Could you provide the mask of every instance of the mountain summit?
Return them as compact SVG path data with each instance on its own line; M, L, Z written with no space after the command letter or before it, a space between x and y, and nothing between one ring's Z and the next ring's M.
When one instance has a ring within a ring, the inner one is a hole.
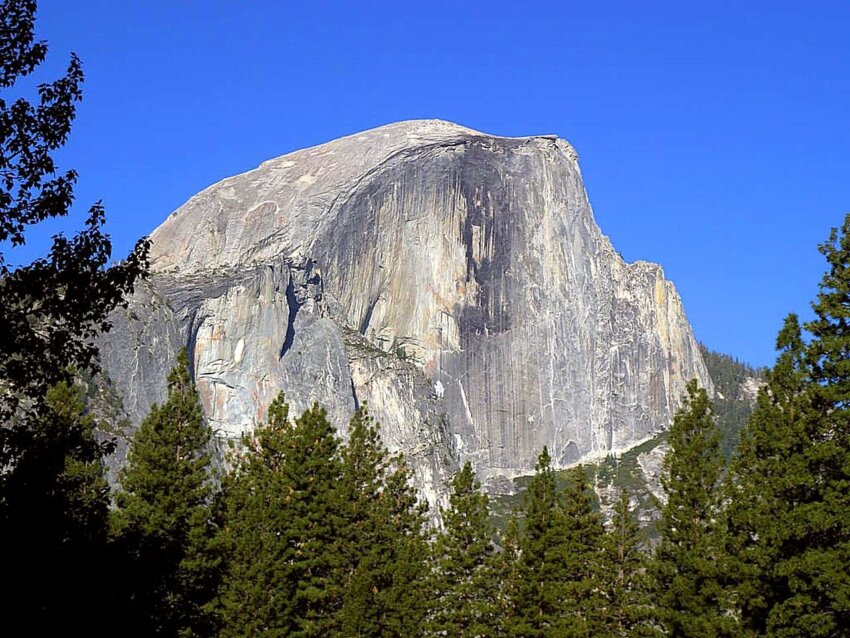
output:
M152 235L152 277L120 314L103 344L103 361L135 423L165 394L164 379L178 349L187 344L206 415L219 437L236 437L262 419L269 402L282 389L297 411L319 400L343 431L356 405L367 402L389 448L405 452L423 492L434 503L458 462L470 459L484 482L497 491L505 479L532 472L537 454L547 444L556 467L630 448L668 426L689 378L712 385L677 293L659 266L645 262L625 263L595 224L572 145L554 136L496 137L440 120L418 120L392 124L285 155L205 189L172 214Z

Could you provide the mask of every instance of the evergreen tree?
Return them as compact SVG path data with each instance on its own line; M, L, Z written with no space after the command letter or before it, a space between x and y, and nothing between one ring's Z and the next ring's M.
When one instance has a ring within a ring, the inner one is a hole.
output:
M212 497L209 452L210 432L203 419L198 394L190 376L188 356L184 347L168 377L168 398L162 406L154 405L134 437L128 456L128 461L119 478L122 490L117 494L113 525L117 542L130 555L126 583L130 600L128 612L132 621L127 631L137 630L139 635L184 636L207 635L211 630L211 618L206 608L214 595L218 562L211 544L210 502Z
M517 605L521 603L523 598L523 574L520 549L521 532L518 514L513 512L506 525L505 530L500 539L501 547L494 561L494 568L497 586L496 601L498 610L497 635L513 636L518 635L522 620L520 610Z
M417 638L421 636L427 605L427 597L422 590L428 571L428 538L424 527L426 522L427 504L420 501L411 479L411 473L403 457L399 455L394 459L392 471L388 473L383 490L383 503L377 514L388 526L387 541L377 547L383 547L385 564L388 573L387 586L377 592L379 608L383 610L385 621L381 635L385 638Z
M225 564L221 592L217 601L222 636L240 636L255 635L284 636L294 629L292 585L275 571L275 566L287 549L278 532L288 524L289 513L285 507L292 493L280 470L284 463L287 449L295 442L289 417L289 407L281 393L269 406L267 421L257 427L253 434L243 437L244 447L232 457L233 469L222 481L221 510L219 517L220 540Z
M326 635L328 627L338 615L341 597L339 577L342 560L336 543L342 526L344 504L339 498L342 469L339 454L339 442L324 410L315 405L306 411L292 424L289 419L288 408L282 394L270 405L267 422L246 438L244 450L235 459L235 468L223 483L222 544L226 558L226 569L218 605L221 617L222 637L256 635L304 637Z
M548 451L545 446L536 463L534 475L525 494L524 507L524 528L519 541L520 558L516 577L512 585L511 607L517 612L508 626L509 635L533 638L548 636L560 629L561 603L565 596L564 582L566 578L565 568L558 555L564 544L564 531L560 515L562 511L560 495L557 490L555 476Z
M424 616L425 539L422 535L424 512L411 486L402 458L390 455L381 441L378 428L363 406L356 412L350 423L348 443L342 448L342 477L341 484L344 519L337 543L338 551L343 560L341 578L344 590L342 607L332 630L343 636L421 636L421 621Z
M432 588L433 601L429 628L433 635L446 635L464 638L499 636L497 596L498 589L495 567L495 552L492 540L494 532L490 522L489 501L476 478L470 462L466 462L453 479L449 508L442 510L444 528L437 536L433 551L434 573Z
M356 412L349 425L349 439L342 451L342 485L345 520L338 544L343 558L341 580L345 591L343 604L335 628L341 635L364 636L382 636L384 612L378 604L377 594L390 584L383 559L386 527L382 518L378 513L383 505L383 488L390 461L388 454L380 439L378 430L363 407Z
M724 593L722 577L722 524L718 521L721 492L719 488L722 466L719 444L719 433L713 418L712 406L705 390L698 387L695 379L688 383L684 403L676 415L669 434L670 449L664 459L662 483L667 496L659 526L661 536L652 564L655 583L655 600L661 620L668 633L675 638L708 638L729 635L734 625Z
M777 564L778 573L791 584L791 596L773 610L771 622L776 632L805 634L811 637L850 635L850 214L847 214L841 230L832 229L828 241L818 247L829 266L820 283L817 298L812 307L816 318L804 325L812 338L804 354L809 375L807 387L811 409L801 420L806 439L800 464L807 469L805 475L790 478L798 487L800 495L789 521L789 531L796 554ZM797 463L790 463L786 469L794 468Z
M743 627L753 635L831 637L850 635L850 510L847 496L850 492L850 286L850 215L846 217L841 232L833 229L827 242L819 246L829 265L813 307L815 318L805 325L812 338L806 345L796 316L789 316L777 342L781 352L744 434L740 454L729 483L731 497L729 550L733 558L733 576Z
M570 470L563 498L563 512L561 516L565 532L564 545L554 557L562 563L566 571L562 611L566 616L565 626L569 636L593 638L601 635L604 629L603 618L606 605L603 593L604 580L603 563L604 529L601 515L595 508L595 496L585 476L584 468L580 465Z
M648 638L662 635L654 620L654 611L646 571L648 560L641 548L641 534L630 508L630 496L624 488L614 508L614 516L604 541L605 559L602 577L607 600L604 609L604 635L619 638Z
M4 576L0 581L0 604L3 630L9 635L45 635L76 634L94 636L106 635L114 629L106 623L108 576L107 554L109 498L101 458L110 448L110 444L98 442L94 435L95 421L84 411L81 388L61 381L47 392L45 408L29 427L14 430L16 448L21 450L12 466L0 473L0 546Z
M804 345L798 318L792 314L786 320L777 340L777 349L781 352L774 367L766 375L766 385L759 394L756 407L744 431L725 484L726 498L729 503L726 513L728 567L743 634L756 636L768 634L768 620L773 608L790 596L789 583L776 570L777 565L796 552L795 543L788 531L793 509L806 489L807 469L801 462L805 445L804 424L807 409L805 392Z

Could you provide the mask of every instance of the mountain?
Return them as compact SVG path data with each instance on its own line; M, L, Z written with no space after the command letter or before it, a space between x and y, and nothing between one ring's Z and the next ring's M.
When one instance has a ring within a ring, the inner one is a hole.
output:
M297 411L319 400L343 433L354 407L364 402L383 426L382 435L391 449L405 451L421 490L433 504L459 462L469 458L485 484L494 492L512 490L512 478L530 473L542 446L548 445L556 468L626 450L666 430L690 377L711 388L711 380L676 291L657 264L624 261L595 224L573 146L555 136L495 137L437 119L396 123L285 155L205 189L169 216L152 234L152 276L136 293L102 343L102 361L134 424L165 394L164 378L180 346L188 345L205 412L219 439L235 438L261 420L270 401L282 389Z

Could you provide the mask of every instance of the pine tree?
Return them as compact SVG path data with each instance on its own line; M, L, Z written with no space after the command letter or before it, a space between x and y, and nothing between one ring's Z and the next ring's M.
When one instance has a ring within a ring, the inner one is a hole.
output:
M295 628L291 582L276 573L275 566L287 549L278 531L287 527L289 515L286 506L292 492L281 471L288 449L295 443L288 408L282 393L270 404L266 422L258 426L252 435L246 435L243 440L244 447L232 457L233 469L222 481L221 508L219 515L220 542L225 564L221 590L216 604L222 629L221 636L286 635Z
M789 520L790 534L796 554L777 564L777 570L791 585L791 596L772 612L774 631L806 633L810 637L850 635L850 214L847 214L841 230L832 229L828 241L818 247L829 266L820 283L817 298L812 307L816 318L804 325L811 338L805 356L809 377L807 387L812 412L802 418L806 440L801 465L806 468L806 477L798 486L802 494Z
M0 473L0 546L4 576L0 581L0 603L3 631L10 635L45 635L76 634L93 636L108 635L113 629L106 620L109 578L107 555L109 497L101 459L111 446L97 441L94 435L95 420L85 412L80 387L61 382L46 393L46 408L28 427L14 430L16 447L21 451L12 466Z
M522 619L521 610L516 606L522 602L524 588L520 546L521 537L519 517L518 512L513 512L508 520L500 539L501 547L494 561L495 580L497 584L496 601L498 612L497 635L504 636L513 636L518 635Z
M495 551L492 541L494 531L490 522L489 501L476 478L470 462L466 462L453 479L449 508L442 510L444 528L438 535L433 548L434 573L431 593L434 597L429 624L431 635L446 635L464 638L499 636L497 597L498 588L495 567Z
M675 416L669 435L670 448L663 462L664 476L662 482L667 498L660 522L660 538L652 565L655 584L655 600L661 620L668 633L675 638L708 638L729 635L734 625L724 593L722 574L722 524L718 521L721 491L719 487L722 465L719 449L719 433L713 418L712 406L705 390L693 380L687 384L687 395L682 406Z
M603 615L605 628L600 634L618 638L639 638L660 637L662 633L654 621L654 611L646 571L648 563L647 556L641 549L642 540L640 530L630 508L630 495L624 488L614 508L614 515L604 540L605 559L602 576L606 598Z
M511 607L517 611L508 628L510 635L531 638L548 636L552 631L559 629L561 616L561 602L566 594L563 585L566 575L564 567L555 554L564 544L564 531L561 519L561 501L547 448L545 446L536 463L535 474L528 486L524 500L524 528L519 541L520 557L517 578L513 581Z
M427 597L422 590L428 571L428 538L425 526L427 519L427 504L420 501L412 480L412 475L402 454L393 458L393 467L386 477L382 494L382 505L376 513L387 529L383 545L385 565L387 572L387 586L377 591L377 604L384 612L385 621L381 635L385 637L420 638L427 608Z
M829 264L813 307L815 318L804 326L812 338L805 344L796 316L789 317L777 341L781 352L744 435L739 459L729 483L733 501L730 510L730 552L733 557L735 587L743 626L753 635L830 637L847 636L850 625L850 486L850 215L846 216L841 232L833 228L828 241L819 248Z
M342 468L339 456L339 441L323 410L315 404L292 423L289 419L288 409L282 394L270 405L267 422L245 439L245 447L235 459L235 467L223 483L221 526L221 540L226 559L226 570L218 603L223 637L256 635L304 637L326 635L327 628L338 615L341 593L338 579L342 561L337 549L344 507L339 497Z
M587 480L583 467L579 465L570 470L567 484L563 497L563 512L561 516L565 533L564 544L554 557L564 565L565 571L564 596L562 600L562 612L566 617L565 626L570 636L593 638L601 635L604 628L602 618L606 603L603 594L603 577L604 529L601 515L595 508L595 496Z
M367 637L406 635L419 635L419 625L424 613L423 583L426 570L424 538L422 534L424 511L412 489L402 458L390 455L381 441L378 428L363 405L350 421L348 442L342 449L342 477L341 484L344 521L336 544L343 561L341 579L344 591L342 607L333 628L339 635Z
M343 635L362 636L382 636L384 612L377 603L377 593L388 586L383 546L386 540L381 532L385 527L381 516L377 515L382 506L384 483L390 462L389 456L380 439L378 430L363 407L356 412L349 425L349 439L342 451L342 486L345 519L338 543L343 561L341 579L345 591L344 598L335 629Z
M138 631L139 635L184 636L207 635L211 630L211 618L206 609L214 594L218 561L211 545L210 503L212 496L209 452L210 432L203 419L198 393L190 376L188 355L184 347L168 377L168 398L162 406L154 405L134 437L128 456L127 464L120 474L121 491L117 493L113 524L116 541L129 555L126 584L130 601L128 612L132 620L126 631Z
M782 561L796 552L796 543L788 532L793 509L807 490L808 470L801 462L806 443L804 422L808 411L805 392L804 344L798 319L793 313L786 320L777 340L777 348L780 354L774 367L766 374L766 385L759 394L756 406L743 433L725 485L725 495L729 505L726 510L726 552L729 558L727 565L743 634L756 636L768 634L770 613L790 595L789 584L776 568Z

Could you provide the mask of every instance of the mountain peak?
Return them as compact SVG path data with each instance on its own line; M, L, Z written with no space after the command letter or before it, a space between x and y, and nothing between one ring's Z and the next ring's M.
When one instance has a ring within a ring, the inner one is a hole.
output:
M282 389L296 412L316 400L325 404L334 421L344 427L356 405L368 403L389 448L407 454L424 495L434 504L458 463L470 459L484 482L495 489L506 479L533 471L539 450L548 445L555 467L622 451L666 428L688 380L696 376L705 387L712 385L675 290L658 266L625 264L594 222L572 146L553 137L499 138L442 120L413 120L386 125L281 156L251 171L224 180L193 197L153 233L151 289L111 331L106 368L119 387L151 387L150 394L129 396L138 418L165 391L160 363L170 361L181 345L190 344L194 372L207 418L216 433L236 438L262 420L269 402Z

